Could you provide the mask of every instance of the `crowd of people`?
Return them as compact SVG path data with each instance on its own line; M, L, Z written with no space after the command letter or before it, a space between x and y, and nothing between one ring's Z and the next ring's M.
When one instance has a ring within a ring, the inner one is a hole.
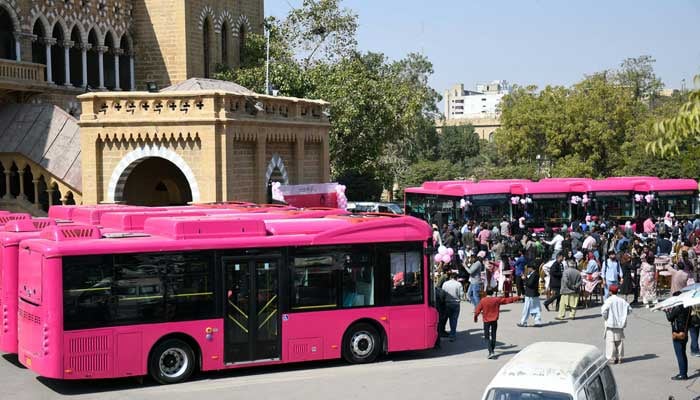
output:
M579 301L588 306L598 297L602 303L601 314L605 321L606 355L611 363L622 362L624 330L631 303L650 307L657 303L661 287L656 287L660 279L668 279L669 293L674 293L690 284L700 281L700 215L685 219L678 219L668 211L663 218L653 218L620 224L590 216L563 226L546 228L534 231L526 227L524 219L510 220L505 217L498 223L467 221L433 226L433 243L436 249L448 250L455 257L435 258L436 293L440 312L439 334L454 339L461 300L470 302L474 308L474 321L483 314L484 332L489 358L493 358L499 307L503 304L523 301L523 310L518 326L535 326L542 325L542 307L549 312L552 305L557 312L556 320L575 319ZM700 356L697 341L700 324L700 309L695 324L686 322L693 355ZM681 352L677 350L680 372L675 380L687 375L687 358L683 370ZM444 331L448 318L450 322L450 333ZM540 302L540 294L547 296ZM684 320L673 325L681 326Z

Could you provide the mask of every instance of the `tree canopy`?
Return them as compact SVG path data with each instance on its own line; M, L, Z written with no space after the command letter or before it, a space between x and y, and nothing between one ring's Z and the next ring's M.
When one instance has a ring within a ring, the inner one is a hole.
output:
M356 45L357 15L340 5L340 0L304 0L300 8L292 10L282 21L270 18L266 23L270 31L270 82L285 96L324 99L330 103L330 144L331 174L336 179L344 177L354 200L369 200L378 197L374 190L353 190L353 179L379 181L384 188L391 188L404 171L421 157L430 156L437 141L433 121L438 114L437 103L440 99L439 94L428 85L428 78L433 72L432 63L423 55L412 53L398 60L391 60L381 53L357 51ZM244 45L245 63L238 69L221 68L217 78L231 80L258 92L265 92L265 41L263 35L251 35ZM362 181L357 186L366 186Z

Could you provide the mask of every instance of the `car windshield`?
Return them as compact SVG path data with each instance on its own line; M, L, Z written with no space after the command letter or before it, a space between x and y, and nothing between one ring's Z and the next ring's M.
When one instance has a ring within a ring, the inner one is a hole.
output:
M571 396L564 393L543 391L526 389L496 388L490 390L486 399L489 400L573 400Z

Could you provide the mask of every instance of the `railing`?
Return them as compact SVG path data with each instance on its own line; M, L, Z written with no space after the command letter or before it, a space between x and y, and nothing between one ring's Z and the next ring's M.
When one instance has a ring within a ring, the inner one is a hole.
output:
M20 62L12 60L0 59L0 80L12 80L27 81L39 83L44 83L44 73L45 65L25 62Z
M103 122L111 120L138 119L152 121L174 121L183 122L189 119L196 120L206 119L211 120L220 119L251 119L273 121L328 123L327 103L322 101L270 96L256 94L248 95L213 90L196 92L166 92L156 93L134 92L98 92L80 95L79 99L82 103L81 124L99 120Z

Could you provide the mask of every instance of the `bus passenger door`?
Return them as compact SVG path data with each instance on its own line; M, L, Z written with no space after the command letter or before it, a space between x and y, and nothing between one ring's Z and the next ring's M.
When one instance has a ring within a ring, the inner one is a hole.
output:
M221 260L225 271L226 297L225 336L224 351L226 364L261 361L276 360L280 358L279 311L278 286L279 276L279 260L275 258L248 258L226 257Z

